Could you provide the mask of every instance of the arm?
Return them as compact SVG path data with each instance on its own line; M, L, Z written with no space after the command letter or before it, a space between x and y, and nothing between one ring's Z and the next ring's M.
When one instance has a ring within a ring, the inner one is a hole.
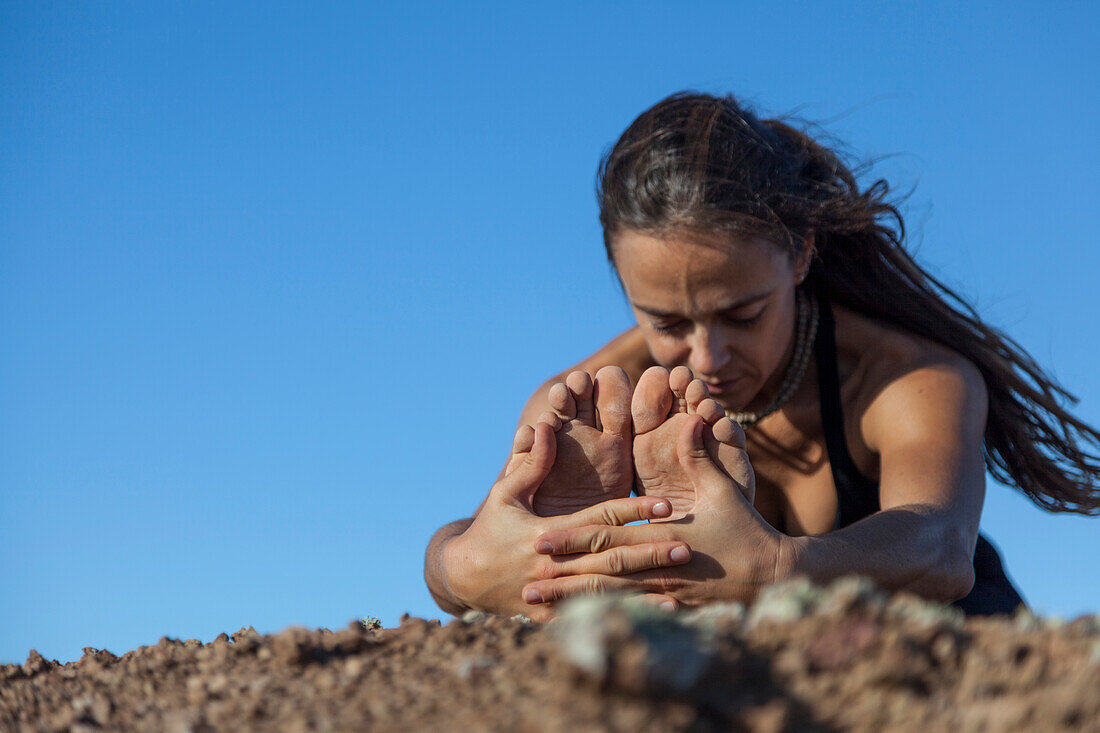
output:
M925 597L947 602L963 597L970 591L974 581L972 559L974 545L958 527L951 513L929 505L914 504L886 509L848 527L826 535L791 538L783 536L776 572L777 579L803 574L821 584L841 576L855 573L870 577L881 587L891 590L905 589Z
M984 496L984 460L982 452L988 397L980 373L967 362L958 358L919 367L889 382L865 410L860 426L867 445L881 456L880 511L848 527L823 535L782 539L777 568L778 578L801 573L821 582L849 573L866 574L886 589L906 589L926 597L950 602L967 594L973 584L973 555Z
M598 589L667 593L688 604L729 599L750 602L763 585L800 573L822 583L845 574L866 574L887 590L905 588L928 597L950 600L964 596L973 584L972 559L984 494L983 438L987 404L984 382L974 367L961 359L924 366L886 382L862 417L861 428L869 446L880 454L880 512L844 529L817 536L791 538L772 529L736 489L736 484L683 435L678 451L682 462L696 489L696 507L685 519L653 525L594 529L587 527L547 532L538 538L549 542L549 555L594 551L602 545L678 540L692 546L694 560L683 567L639 572L625 577L599 579ZM596 580L576 577L544 580L531 584L546 602L593 590Z
M444 548L449 541L464 532L472 523L473 518L456 520L444 526L433 535L426 552L424 572L425 581L433 598L442 610L456 616L467 610L449 587L444 574L443 557Z

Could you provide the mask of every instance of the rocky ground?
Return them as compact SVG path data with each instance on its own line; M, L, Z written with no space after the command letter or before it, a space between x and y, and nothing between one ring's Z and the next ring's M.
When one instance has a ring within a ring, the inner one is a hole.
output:
M337 632L293 628L267 637L248 628L208 643L168 639L122 654L88 648L81 660L61 666L31 652L25 664L0 666L0 729L18 731L170 730L373 730L668 731L672 730L797 731L1100 731L1100 615L1067 622L1030 616L965 621L952 609L902 595L888 598L860 579L844 579L823 590L799 581L771 588L749 610L735 603L667 614L621 598L591 598L571 602L553 624L541 625L474 612L445 624L410 617L391 630L358 621Z

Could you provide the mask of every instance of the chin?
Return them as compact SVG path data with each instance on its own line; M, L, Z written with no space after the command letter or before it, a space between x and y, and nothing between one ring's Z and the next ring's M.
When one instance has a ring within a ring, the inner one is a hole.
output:
M728 412L740 412L747 411L749 406L752 402L756 395L756 391L747 394L748 390L739 390L717 396L711 396Z

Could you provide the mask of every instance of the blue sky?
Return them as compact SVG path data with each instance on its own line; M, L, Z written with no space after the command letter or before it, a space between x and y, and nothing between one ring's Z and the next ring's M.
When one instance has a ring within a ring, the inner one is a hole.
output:
M532 389L630 325L630 315L604 260L592 186L598 156L639 112L675 90L733 91L765 113L797 113L826 129L911 196L905 208L918 257L1018 340L1082 399L1077 414L1100 424L1096 290L1100 96L1095 3L564 3L538 8L521 4L335 3L7 3L0 6L0 635L0 662L22 661L31 647L66 662L88 645L122 652L165 635L205 639L250 624L267 633L292 624L337 627L368 613L394 625L402 612L440 617L421 580L423 549L436 527L472 512L503 462L519 409ZM1005 487L990 484L983 524L1007 559L1010 572L1036 609L1068 616L1100 608L1098 520L1045 514Z

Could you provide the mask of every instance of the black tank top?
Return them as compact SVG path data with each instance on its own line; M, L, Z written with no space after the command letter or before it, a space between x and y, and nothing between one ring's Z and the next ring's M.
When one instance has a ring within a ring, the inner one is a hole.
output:
M815 354L818 373L820 406L826 448L837 493L838 507L835 529L843 528L880 510L879 486L859 471L849 453L845 437L835 341L835 326L830 303L819 293L820 320L815 345ZM970 615L1011 614L1024 604L1020 594L1008 578L997 550L984 535L979 534L974 555L975 584L968 595L952 604Z

